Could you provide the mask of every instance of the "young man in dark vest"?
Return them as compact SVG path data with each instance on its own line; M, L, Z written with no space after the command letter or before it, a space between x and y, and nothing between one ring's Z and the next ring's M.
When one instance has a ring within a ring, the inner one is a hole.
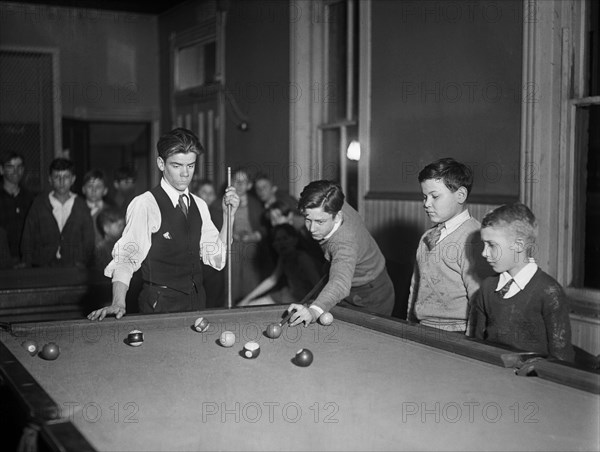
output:
M112 305L91 312L87 317L91 320L101 320L107 315L115 315L118 320L126 313L126 295L133 273L141 268L143 285L138 301L140 313L160 313L199 310L207 306L202 277L203 262L220 271L225 266L227 250L226 226L218 231L212 220L206 203L187 189L193 176L198 155L204 150L195 135L187 129L177 128L162 136L157 143L158 156L157 165L163 175L160 185L134 198L128 209L125 230L113 249L113 259L104 270L105 276L112 278L113 296ZM233 186L226 189L223 199L223 225L226 225L227 207L231 205L231 222L239 205L239 199Z

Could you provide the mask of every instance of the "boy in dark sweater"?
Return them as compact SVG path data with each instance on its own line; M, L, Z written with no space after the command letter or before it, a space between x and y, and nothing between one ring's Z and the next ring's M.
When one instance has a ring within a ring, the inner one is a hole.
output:
M532 257L537 231L535 217L528 207L520 203L500 206L486 215L482 222L481 236L484 243L483 255L492 267L499 275L488 278L484 281L474 306L472 325L475 337L521 350L539 353L543 355L570 362L574 361L574 352L571 342L571 330L567 298L560 284L538 267Z

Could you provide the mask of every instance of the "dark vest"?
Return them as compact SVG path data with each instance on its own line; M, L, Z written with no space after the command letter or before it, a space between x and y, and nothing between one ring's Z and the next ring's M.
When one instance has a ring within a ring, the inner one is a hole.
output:
M159 185L151 191L157 202L161 215L161 223L160 228L157 232L152 234L150 251L141 266L143 279L152 283L165 286L187 294L194 290L194 283L198 289L202 287L202 263L200 257L200 243L202 219L198 208L190 194L190 205L187 219L179 207L174 207L166 192Z

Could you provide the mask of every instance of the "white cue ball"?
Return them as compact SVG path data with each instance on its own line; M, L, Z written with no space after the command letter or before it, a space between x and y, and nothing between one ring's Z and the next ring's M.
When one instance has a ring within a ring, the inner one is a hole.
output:
M322 325L330 325L333 321L333 317L331 313L327 312L324 312L319 318L319 320Z
M221 334L220 338L220 342L222 346L227 347L231 347L234 345L235 341L235 336L233 332L229 331L225 331Z

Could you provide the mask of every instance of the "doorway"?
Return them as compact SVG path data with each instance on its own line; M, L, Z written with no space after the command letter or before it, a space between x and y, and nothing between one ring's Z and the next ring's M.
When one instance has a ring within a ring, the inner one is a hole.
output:
M151 144L151 122L91 121L68 118L63 118L63 146L67 157L75 162L77 179L72 190L77 193L81 193L81 184L84 174L91 169L100 169L105 173L110 197L114 188L112 183L117 170L125 165L134 169L137 175L136 190L138 194L149 189L151 181L150 168L150 159L153 154Z

